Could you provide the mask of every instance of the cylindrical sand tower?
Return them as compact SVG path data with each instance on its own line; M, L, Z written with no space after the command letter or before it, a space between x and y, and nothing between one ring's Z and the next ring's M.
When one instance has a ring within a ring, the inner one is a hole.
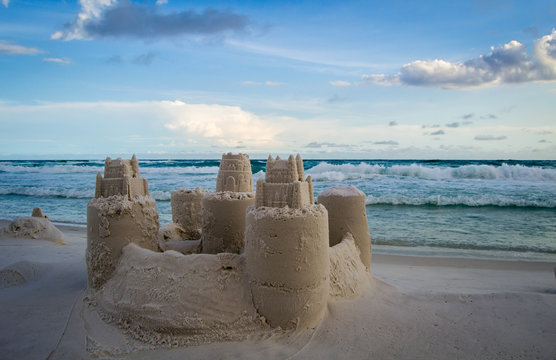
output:
M245 220L247 208L255 204L255 193L222 192L217 193L206 193L202 200L203 213L202 218L202 253L214 254L223 252L238 253L242 253L244 246Z
M325 189L318 197L318 203L324 205L328 211L329 235L329 245L333 246L341 242L345 234L349 232L352 234L356 244L360 251L360 257L368 271L370 267L371 255L371 246L370 233L367 220L365 205L366 195L354 186L336 186Z
M216 191L219 192L227 191L234 192L253 192L253 180L251 166L249 156L241 153L237 154L227 153L229 154L223 154L219 168L216 185Z
M107 198L100 197L91 199L87 207L87 245L86 258L88 274L88 286L98 290L110 277L114 270L121 253L122 248L130 243L134 243L141 247L158 252L158 242L157 238L159 226L158 214L155 200L147 196L129 200L126 195L115 195Z
M245 249L249 282L255 306L260 314L264 316L271 326L286 328L309 328L318 322L325 312L329 290L328 219L326 209L321 205L312 205L299 209L285 207L281 208L263 207L249 209L247 214L245 240Z
M201 237L202 219L202 201L204 194L208 191L197 188L195 190L183 189L175 190L171 194L172 222L180 225L185 232L185 238L182 240L196 240Z

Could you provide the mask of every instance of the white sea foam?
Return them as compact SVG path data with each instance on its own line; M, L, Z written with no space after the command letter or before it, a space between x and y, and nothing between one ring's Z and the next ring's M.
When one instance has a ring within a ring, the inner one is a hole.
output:
M184 167L140 167L140 174L202 174L217 174L219 168L216 166L207 166L201 167L189 166Z
M519 180L548 181L552 181L556 180L556 169L550 168L532 167L528 167L521 165L514 165L502 164L501 166L483 165L465 165L453 168L449 167L434 167L415 164L386 166L378 164L372 165L364 162L357 164L331 164L326 162L322 162L312 168L307 170L307 174L311 175L314 181L339 181L361 179L372 179L379 176L413 177L427 179L479 179L492 180L496 179Z
M485 206L510 207L528 207L551 208L556 208L556 199L535 199L513 198L501 195L490 195L486 194L484 195L468 196L464 195L450 196L444 196L440 195L421 197L413 197L402 195L388 195L376 196L368 195L366 201L366 205L406 205L419 206L423 205L444 206L455 206L459 205L476 207Z
M41 187L10 187L8 188L0 188L0 195L22 195L26 196L47 197L58 197L79 199L80 198L92 198L94 195L94 189L88 189L84 190L76 189L49 188Z
M90 166L68 165L52 165L30 166L16 165L0 164L0 172L13 173L43 173L52 174L75 173L91 173L95 174L100 171L102 172L104 170L104 166Z

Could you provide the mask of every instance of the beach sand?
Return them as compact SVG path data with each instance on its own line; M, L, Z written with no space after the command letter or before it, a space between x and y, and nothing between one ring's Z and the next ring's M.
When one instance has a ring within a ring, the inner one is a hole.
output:
M231 358L254 359L390 359L556 359L556 282L553 263L470 259L427 258L373 254L369 279L360 295L349 299L330 299L322 323L314 329L302 332L269 331L256 333L240 342L220 342L184 347L156 346L136 340L115 325L104 322L84 298L87 285L85 257L86 231L84 227L57 226L65 235L66 246L39 239L0 239L0 359L69 359L92 358L167 359L224 359ZM0 221L0 228L8 225L8 221Z

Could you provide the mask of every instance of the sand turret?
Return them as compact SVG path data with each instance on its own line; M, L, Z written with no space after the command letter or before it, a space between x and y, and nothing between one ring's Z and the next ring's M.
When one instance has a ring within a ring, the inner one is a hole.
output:
M318 197L318 202L326 207L328 211L329 233L329 245L333 246L341 242L344 237L347 233L351 233L356 245L360 252L360 258L368 271L370 267L371 255L371 244L370 233L367 220L365 205L366 195L354 186L335 186L326 189Z
M254 304L258 311L273 326L285 328L308 328L317 323L322 317L326 308L329 292L328 218L326 207L314 204L313 191L310 176L304 181L303 163L299 154L295 160L292 155L286 160L269 156L267 164L265 180L258 179L256 193L256 205L248 210L246 222L245 248L249 282Z
M216 190L218 192L228 191L233 192L253 192L253 180L251 166L249 156L241 153L237 154L228 153L222 155L222 156L217 177Z
M202 218L202 202L203 196L209 191L198 188L193 190L185 189L179 189L171 193L172 222L180 225L184 232L184 240L197 240L201 238Z
M114 195L122 195L126 196L130 199L136 196L149 196L148 184L146 179L140 177L139 172L138 162L134 154L131 160L124 160L120 158L113 160L109 157L106 158L105 163L104 179L100 173L97 173L95 195L96 198L103 197L108 197Z
M244 247L245 219L247 208L253 205L255 201L255 197L253 193L253 184L251 167L248 154L223 154L217 177L216 193L206 193L202 198L202 252L212 254L224 252L241 253Z
M149 196L147 181L139 176L139 169L137 160L134 154L131 160L123 160L119 158L115 160L107 158L105 162L105 175L103 179L100 173L97 174L95 197L87 204L87 246L86 257L88 273L88 285L93 288L98 289L108 280L115 268L123 247L130 243L134 243L146 249L158 251L158 241L157 237L159 226L157 209L155 200Z
M283 207L287 205L291 208L302 208L306 206L314 204L314 198L312 181L310 176L303 180L304 173L302 160L299 153L295 160L292 154L287 160L283 160L278 156L274 160L270 155L267 161L265 180L259 179L257 182L256 202L256 207L266 206L269 207Z

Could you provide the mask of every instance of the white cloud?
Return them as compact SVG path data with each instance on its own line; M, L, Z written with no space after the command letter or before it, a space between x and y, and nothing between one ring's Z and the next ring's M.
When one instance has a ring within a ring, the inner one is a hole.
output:
M249 86L270 86L270 87L286 85L286 84L282 82L272 81L256 82L258 81L248 81L250 80L241 82L242 85Z
M446 88L450 89L480 87L505 83L519 83L537 81L556 81L556 29L549 34L535 41L531 55L527 54L525 46L517 41L513 40L497 48L491 47L491 53L460 63L455 63L440 59L430 60L419 60L403 65L398 74L378 74L362 75L362 83L384 85L393 85L400 84L405 85Z
M70 64L71 64L71 60L67 58L51 58L48 57L41 59L45 62L49 62L61 64L65 65Z
M168 0L157 0L156 3L156 5L163 5L168 3Z
M11 0L3 0L1 1L3 5L7 8L8 8L10 1Z
M268 123L259 117L236 106L232 106L199 104L189 104L179 101L164 101L163 104L167 112L171 114L172 121L168 122L164 125L167 129L178 131L182 131L189 135L198 136L215 141L220 145L233 146L238 146L242 142L246 142L253 146L265 145L273 142L276 135L282 128L277 125Z
M12 44L4 40L0 40L0 54L9 55L36 55L43 52L40 50L35 48Z
M69 26L63 31L58 31L51 35L51 40L57 40L62 39L66 40L85 39L91 39L86 30L85 27L88 22L94 21L100 19L103 10L108 7L116 3L117 0L80 0L81 10L77 15L74 23Z
M352 83L346 81L338 80L336 81L331 81L330 84L334 86L343 87L348 87L352 85Z

